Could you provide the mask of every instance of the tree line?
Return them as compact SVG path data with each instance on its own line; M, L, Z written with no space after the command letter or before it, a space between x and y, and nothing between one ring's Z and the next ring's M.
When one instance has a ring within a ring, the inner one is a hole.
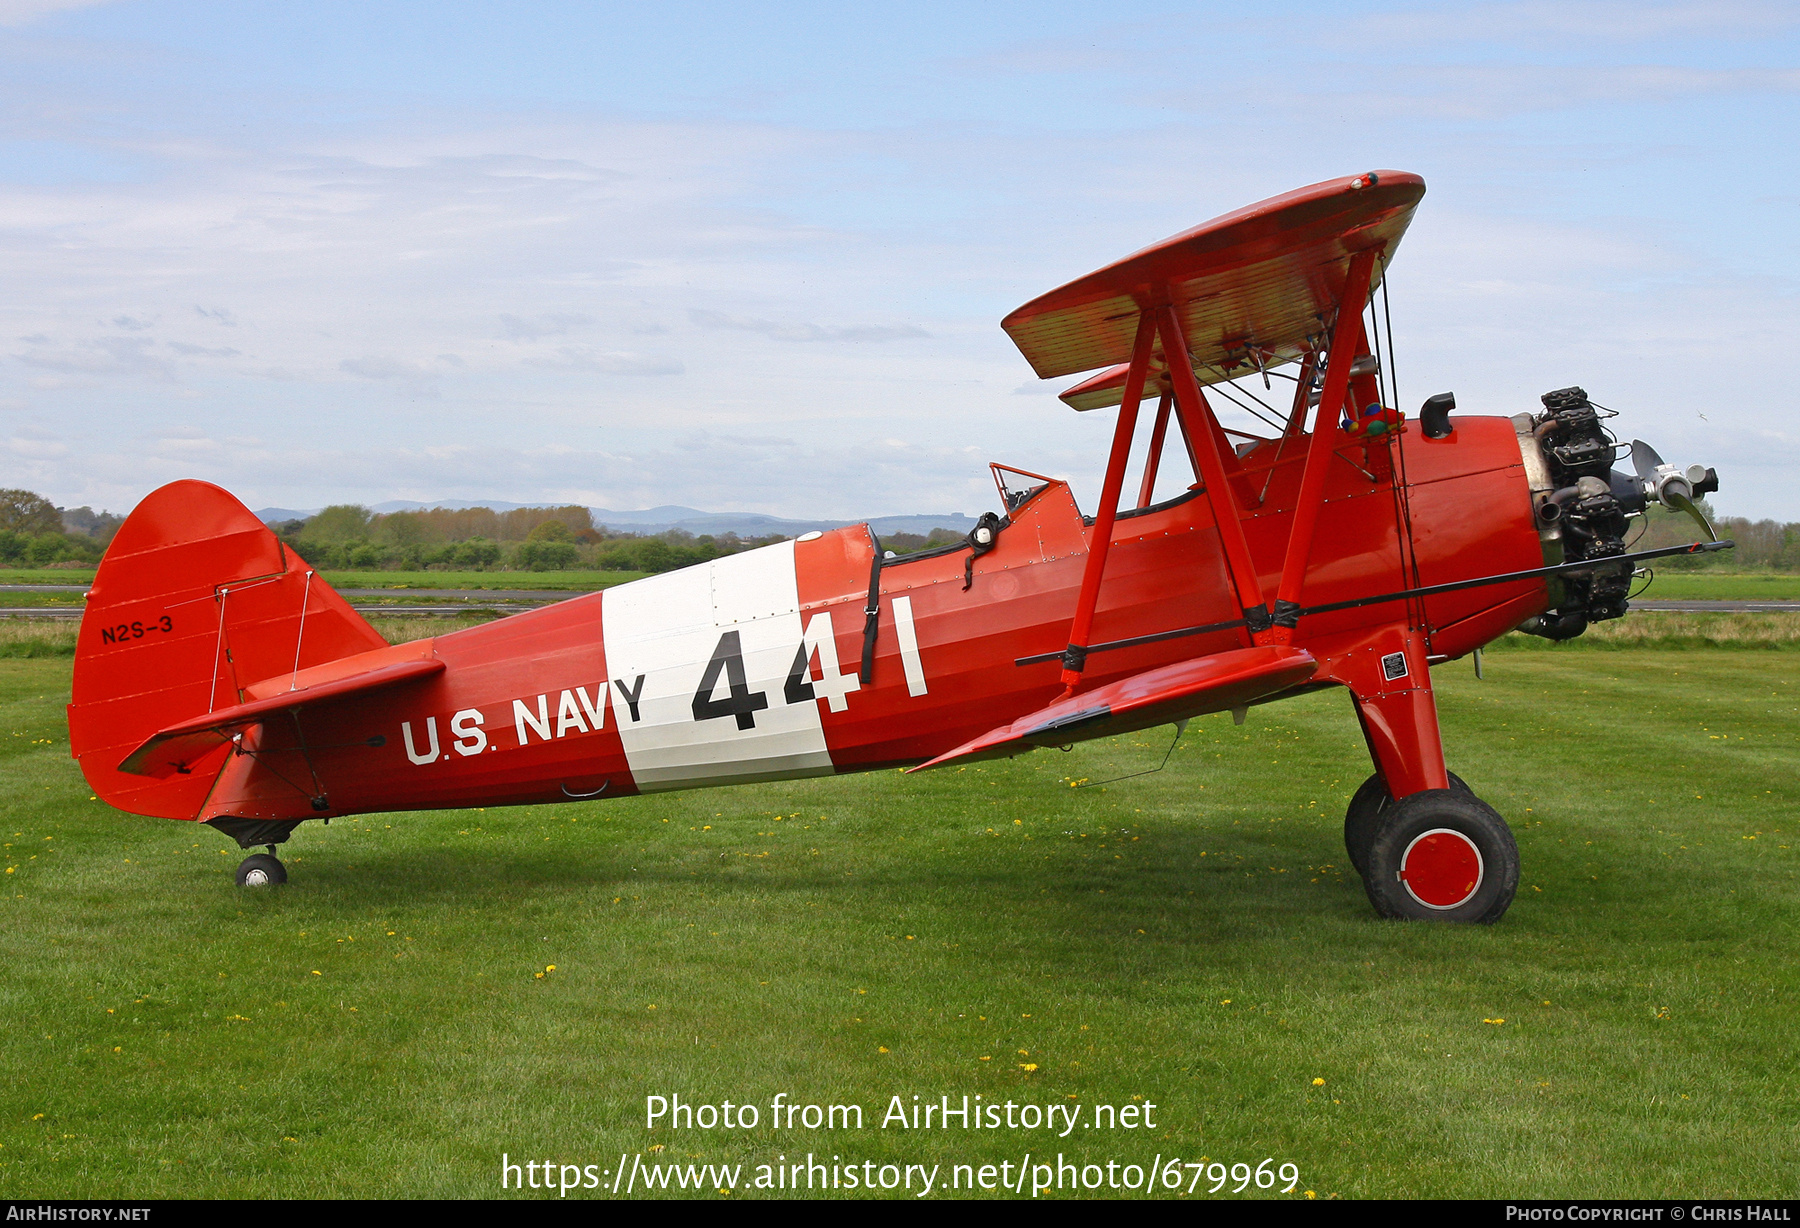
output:
M1736 549L1699 555L1669 557L1653 561L1657 570L1679 571L1762 572L1800 573L1800 523L1717 515L1704 498L1698 502L1720 538L1736 541ZM1643 519L1640 533L1628 542L1632 550L1644 550L1692 542L1704 536L1692 519L1682 513L1653 505Z
M662 573L786 539L780 534L743 538L734 533L696 535L678 528L650 535L594 523L588 508L577 505L497 511L486 507L376 513L359 505L334 505L305 520L295 520L271 526L315 567L351 570L596 570ZM959 534L936 529L929 535L897 533L881 540L884 549L905 553L962 540Z
M70 509L58 507L36 492L20 489L0 489L0 565L23 567L79 567L96 565L124 518L84 506Z
M497 511L486 507L377 513L358 505L334 505L311 517L270 526L315 567L351 570L595 570L665 572L782 540L782 535L742 538L732 533L696 536L678 529L647 535L595 524L588 509L577 505ZM33 491L0 488L0 567L83 567L97 564L124 517L88 507L62 508ZM1800 523L1718 516L1702 501L1720 536L1736 540L1735 551L1657 560L1660 569L1800 572ZM1646 549L1694 540L1697 529L1688 517L1653 506L1632 548ZM896 532L881 539L881 548L903 554L961 541L960 534L935 529L929 536Z
M305 520L292 520L271 527L316 567L351 570L589 570L665 572L784 539L779 535L744 539L732 534L698 536L679 530L650 535L614 530L594 523L588 509L577 505L497 511L489 508L441 509L377 513L359 505L334 505Z
M315 515L270 525L282 539L316 567L351 570L594 570L661 573L783 540L783 535L742 538L733 533L697 536L679 529L648 535L595 524L588 509L577 505L497 511L486 507L377 513L359 505L333 505ZM97 564L124 517L86 507L62 508L35 492L19 489L0 489L0 567L89 567ZM900 533L882 539L883 548L903 554L960 540L961 536L938 529L928 536Z

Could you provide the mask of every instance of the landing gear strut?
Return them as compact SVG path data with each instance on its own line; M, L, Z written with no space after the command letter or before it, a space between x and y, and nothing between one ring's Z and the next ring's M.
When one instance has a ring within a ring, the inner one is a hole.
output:
M288 881L284 865L273 855L275 846L268 845L269 852L250 855L240 864L236 872L236 884L241 887L261 887L279 885Z

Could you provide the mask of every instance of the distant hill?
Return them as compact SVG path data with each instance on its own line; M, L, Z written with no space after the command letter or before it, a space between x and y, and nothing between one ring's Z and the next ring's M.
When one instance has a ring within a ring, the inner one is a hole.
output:
M742 538L776 535L795 536L808 532L864 523L863 519L796 520L751 513L714 513L694 512L689 509L652 509L647 512L617 512L596 508L590 509L596 523L642 533L655 533L677 528L697 535L735 533ZM867 521L878 536L901 532L926 535L938 527L962 534L973 530L976 520L961 513L936 515L901 515L871 518ZM685 517L664 520L654 514L671 511L690 512Z
M679 529L698 535L734 533L741 537L790 536L864 522L859 519L788 519L753 513L712 513L677 505L667 505L641 510L589 509L595 523L615 529L647 534ZM878 516L868 521L878 537L900 532L926 535L939 528L961 534L972 530L976 519L961 513ZM382 513L440 508L456 510L474 507L488 507L497 511L560 506L555 503L448 500L429 502L394 500L371 506L371 510ZM255 513L265 524L308 519L321 509L264 508Z

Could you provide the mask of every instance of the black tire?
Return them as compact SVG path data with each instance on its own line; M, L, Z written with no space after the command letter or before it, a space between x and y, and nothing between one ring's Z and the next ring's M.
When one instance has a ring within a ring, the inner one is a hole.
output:
M1376 830L1378 816L1394 802L1382 776L1377 773L1372 775L1358 788L1347 808L1344 826L1345 847L1350 860L1359 876L1367 877L1368 851ZM1454 773L1447 773L1451 789L1468 796L1475 796L1469 786Z
M1448 789L1419 792L1391 804L1378 817L1363 883L1376 912L1385 918L1492 924L1503 916L1518 890L1519 854L1510 829L1494 809L1471 795Z
M237 867L236 882L239 887L259 887L280 885L287 881L285 867L275 856L265 853L258 853L248 857Z

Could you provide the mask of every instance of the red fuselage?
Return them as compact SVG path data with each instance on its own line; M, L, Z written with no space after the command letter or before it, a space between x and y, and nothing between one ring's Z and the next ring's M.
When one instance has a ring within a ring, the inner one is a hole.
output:
M1013 510L993 549L976 558L966 590L967 547L883 561L871 673L858 680L876 545L865 527L846 528L668 573L433 639L362 653L245 685L234 699L254 701L403 660L434 659L445 667L431 679L307 707L303 722L257 724L237 747L222 746L193 763L168 789L117 804L170 817L294 819L360 812L530 803L847 772L922 762L1050 701L1061 692L1058 661L1015 662L1064 649L1092 534L1063 483L1050 483ZM1432 441L1409 429L1392 444L1344 446L1329 473L1302 604L1315 605L1540 566L1544 561L1518 435L1507 418L1459 417L1449 438ZM1118 517L1091 640L1098 644L1240 617L1207 498L1189 494ZM1403 642L1432 662L1465 655L1547 607L1546 582L1536 579L1301 618L1294 642L1320 662L1312 682L1355 685L1368 657ZM1240 458L1243 483L1257 502L1243 520L1265 592L1278 581L1308 441L1298 434L1260 444ZM1162 665L1248 645L1248 633L1239 627L1093 654L1083 686L1097 686ZM119 783L113 764L82 756L96 789Z

